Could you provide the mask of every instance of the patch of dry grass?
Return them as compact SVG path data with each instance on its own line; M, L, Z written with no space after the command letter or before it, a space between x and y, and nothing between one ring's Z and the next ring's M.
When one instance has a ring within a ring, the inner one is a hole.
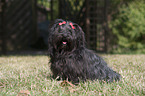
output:
M102 84L97 81L88 81L84 83L80 83L80 84L76 86L72 86L68 85L66 86L62 86L60 81L58 81L51 79L51 73L50 71L48 61L49 63L49 58L46 56L41 56L43 55L39 56L1 56L0 59L0 96L10 96L8 95L14 96L24 94L22 95L41 96L72 96L78 96L103 95L109 95L113 96L115 95L130 96L134 95L143 96L145 95L145 59L145 55L105 55L101 56L104 57L107 62L108 62L110 67L111 67L122 75L122 77L121 81L108 84L104 83Z

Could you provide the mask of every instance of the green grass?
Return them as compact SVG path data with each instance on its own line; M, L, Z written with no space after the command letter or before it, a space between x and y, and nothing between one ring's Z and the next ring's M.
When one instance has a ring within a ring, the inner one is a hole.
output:
M75 86L74 87L69 85L67 86L63 86L61 85L61 81L58 81L51 79L51 70L50 72L48 61L49 63L49 58L46 56L40 56L36 55L38 56L1 56L0 59L0 96L23 96L21 95L27 96L28 94L32 96L100 96L98 95L105 96L144 96L145 94L145 55L103 55L102 57L106 58L105 59L114 70L118 72L122 75L122 79L118 82L114 82L109 84L105 83L102 84L97 81L88 81L84 83L80 83L79 85ZM23 92L23 91L27 91L28 92Z

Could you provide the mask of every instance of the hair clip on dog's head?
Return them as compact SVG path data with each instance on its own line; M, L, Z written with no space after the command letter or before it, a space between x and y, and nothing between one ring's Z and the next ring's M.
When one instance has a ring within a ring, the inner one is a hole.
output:
M70 25L72 28L72 29L76 29L75 28L71 22Z
M64 20L61 24L60 22L59 25L66 24L66 22Z
M73 28L71 29L75 29L75 28L72 23L69 23L69 25ZM66 24L66 22L64 21L60 23L59 24L59 25Z

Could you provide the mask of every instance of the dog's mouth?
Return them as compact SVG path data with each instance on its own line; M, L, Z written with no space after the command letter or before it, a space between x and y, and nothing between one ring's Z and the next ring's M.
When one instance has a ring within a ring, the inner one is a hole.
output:
M72 47L72 42L71 41L66 39L61 39L63 40L59 40L57 43L57 49L59 52L60 53L64 52L68 52L72 50L73 46Z
M62 40L60 43L59 47L62 47L60 48L65 49L69 47L70 45L70 43L66 40Z
M68 43L66 41L62 41L62 44L65 45Z
M57 48L60 49L67 49L65 48L69 47L69 42L67 40L63 40L63 39L57 42Z

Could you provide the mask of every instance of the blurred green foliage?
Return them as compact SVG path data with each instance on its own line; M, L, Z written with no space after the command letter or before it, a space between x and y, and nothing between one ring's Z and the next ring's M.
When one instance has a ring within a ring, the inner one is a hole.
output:
M115 53L131 53L129 52L138 53L145 53L145 1L143 0L137 1L139 0L134 0L134 1L127 3L125 3L121 6L119 6L118 12L113 15L113 19L109 22L109 27L111 28L113 35L117 38L112 39L114 43L113 46L115 46L112 52ZM119 3L117 4L122 4L120 3Z
M82 7L85 0L66 0L66 1L68 4L69 6L70 4L70 8L68 8L72 10L69 10L72 15L76 16L76 14L78 14L81 9L81 7ZM60 9L59 11L59 0L53 0L53 19L55 19L60 18L59 13ZM37 0L38 5L40 5L46 8L49 8L50 10L51 6L51 0ZM48 15L48 19L50 20L51 19L51 15L49 13ZM65 1L61 1L60 1L61 3ZM62 5L61 7L63 7Z
M58 11L59 8L57 7L59 7L58 2L59 4L59 0L53 0L53 17L54 19L58 18L59 11L58 13L59 9ZM37 0L37 4L43 6L45 8L49 8L50 10L51 6L51 0ZM49 12L48 16L48 20L51 20L51 16Z

